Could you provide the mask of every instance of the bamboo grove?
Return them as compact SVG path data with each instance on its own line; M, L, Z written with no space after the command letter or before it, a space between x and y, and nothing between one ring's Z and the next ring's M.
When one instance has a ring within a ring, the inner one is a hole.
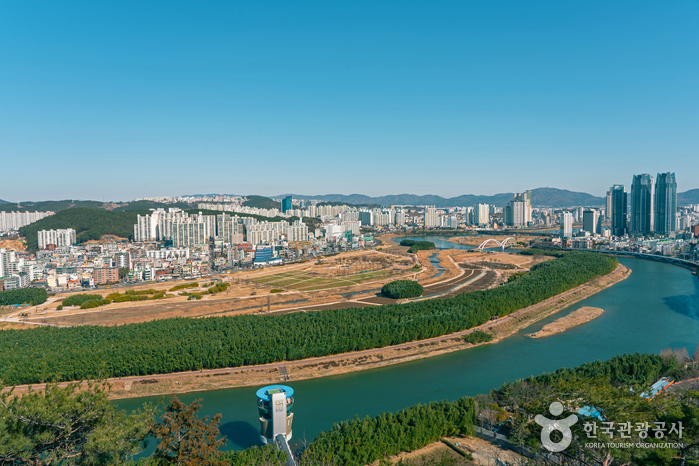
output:
M50 381L64 381L103 377L133 376L260 364L371 349L439 336L474 327L486 322L494 315L504 316L568 290L615 269L618 261L613 257L581 252L538 264L529 273L517 280L494 289L466 293L453 298L429 300L414 303L269 316L242 316L199 319L176 318L114 327L85 326L69 328L45 328L0 332L0 376L6 384L26 384Z

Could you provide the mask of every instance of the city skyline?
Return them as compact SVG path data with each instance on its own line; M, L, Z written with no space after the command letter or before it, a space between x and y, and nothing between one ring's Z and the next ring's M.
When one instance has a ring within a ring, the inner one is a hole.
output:
M699 187L698 145L699 64L693 59L699 47L699 6L691 1L665 5L604 2L569 5L549 2L527 5L397 3L330 5L319 2L296 8L281 4L180 7L164 2L142 7L126 2L116 6L70 3L42 5L24 2L0 5L0 57L5 65L0 80L0 148L4 170L17 176L6 177L0 187L0 199L122 199L193 192L282 193L361 193L374 196L405 192L451 197L470 193L487 195L523 191L535 186L554 186L601 196L614 183L630 184L630 173L678 172L681 192Z

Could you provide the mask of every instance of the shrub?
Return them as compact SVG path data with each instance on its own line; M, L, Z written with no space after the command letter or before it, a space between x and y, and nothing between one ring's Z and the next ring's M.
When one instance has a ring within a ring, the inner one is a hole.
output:
M280 293L285 291L282 289L273 289L269 292L272 293Z
M494 338L494 334L490 333L479 330L476 330L464 336L464 340L469 343L473 344L477 344L492 341Z
M172 292L177 291L183 289L190 288L194 288L199 287L199 283L198 282L195 282L191 283L186 283L175 286L172 288L168 290Z
M104 296L97 294L77 294L67 298L63 300L61 304L64 306L81 306L85 303L89 301L93 301L102 300Z

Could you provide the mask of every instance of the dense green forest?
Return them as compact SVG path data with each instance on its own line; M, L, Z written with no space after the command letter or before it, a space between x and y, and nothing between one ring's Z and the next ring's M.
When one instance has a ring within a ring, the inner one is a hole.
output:
M420 285L417 281L407 280L395 280L397 281L390 282L384 285L381 290L381 294L390 298L397 299L403 299L417 297L421 296L424 290L422 285Z
M6 305L29 304L34 305L43 304L48 299L48 295L45 289L41 288L20 288L22 289L10 290L0 292L0 305L4 306Z
M616 258L592 253L576 252L557 259L535 265L530 273L515 281L493 289L466 293L455 297L402 304L279 315L222 317L202 319L175 318L115 327L84 326L69 328L42 327L37 329L0 332L0 348L13 348L12 352L0 349L0 378L12 384L86 379L97 375L114 376L142 375L259 364L315 357L387 346L449 334L485 323L494 315L504 316L580 285L598 276L612 272L617 264Z
M512 444L520 446L539 457L545 456L554 464L601 464L682 465L699 464L699 392L679 389L672 393L665 392L651 399L640 395L662 376L670 376L684 380L696 377L699 373L687 356L673 354L666 358L645 354L620 355L604 362L598 361L584 364L576 368L567 368L512 383L506 383L489 394L476 396L478 422L488 427L495 423L500 423L499 432L505 434ZM604 417L603 421L583 416L572 428L572 444L562 452L554 456L541 446L541 426L532 421L535 415L542 414L552 402L562 403L564 409L562 418L575 413L584 406L595 407ZM682 435L670 432L670 425L681 423L683 430ZM622 426L627 423L632 427L627 437L619 437ZM667 430L658 436L657 425L667 426ZM497 412L506 413L504 422L495 416ZM613 426L610 432L604 432L604 422ZM618 441L633 447L616 447ZM642 433L644 425L649 426L646 437Z
M558 258L563 257L571 252L566 251L551 249L544 249L530 248L519 251L519 254L524 255L541 255L550 256Z
M423 241L418 241L406 239L400 242L400 246L410 246L409 253L415 253L420 250L431 250L437 248L433 242Z
M446 436L461 435L472 435L475 415L473 398L464 397L452 402L443 401L430 403L425 405L419 404L395 413L383 413L373 418L355 419L338 423L329 431L320 433L316 439L309 447L306 453L329 464L339 464L349 466L361 466L406 451L412 451L439 440Z
M28 249L35 250L38 246L38 231L43 230L72 228L76 230L77 242L83 242L99 239L103 235L109 234L127 238L133 237L134 226L137 222L137 215L148 215L150 211L129 210L125 211L108 211L97 209L76 207L59 212L52 216L40 220L27 226L20 228L19 234L26 238Z

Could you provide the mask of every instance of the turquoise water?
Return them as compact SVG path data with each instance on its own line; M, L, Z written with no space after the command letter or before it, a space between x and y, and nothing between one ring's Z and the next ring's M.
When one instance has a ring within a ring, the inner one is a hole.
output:
M330 429L333 423L358 416L373 416L385 411L396 411L414 404L487 392L505 382L599 359L606 359L622 353L644 352L657 353L665 348L686 346L691 354L699 341L699 280L685 269L667 264L626 258L619 261L634 271L628 279L574 305L496 344L377 369L317 379L288 382L295 390L294 444L305 439L310 442L321 431ZM240 449L259 444L257 412L255 402L257 386L177 395L186 403L198 398L203 398L200 414L207 415L223 414L221 432L228 437L227 449ZM583 306L602 307L606 312L594 321L544 339L530 339L522 335L539 329L546 323ZM124 409L132 409L153 398L121 400L114 402Z

